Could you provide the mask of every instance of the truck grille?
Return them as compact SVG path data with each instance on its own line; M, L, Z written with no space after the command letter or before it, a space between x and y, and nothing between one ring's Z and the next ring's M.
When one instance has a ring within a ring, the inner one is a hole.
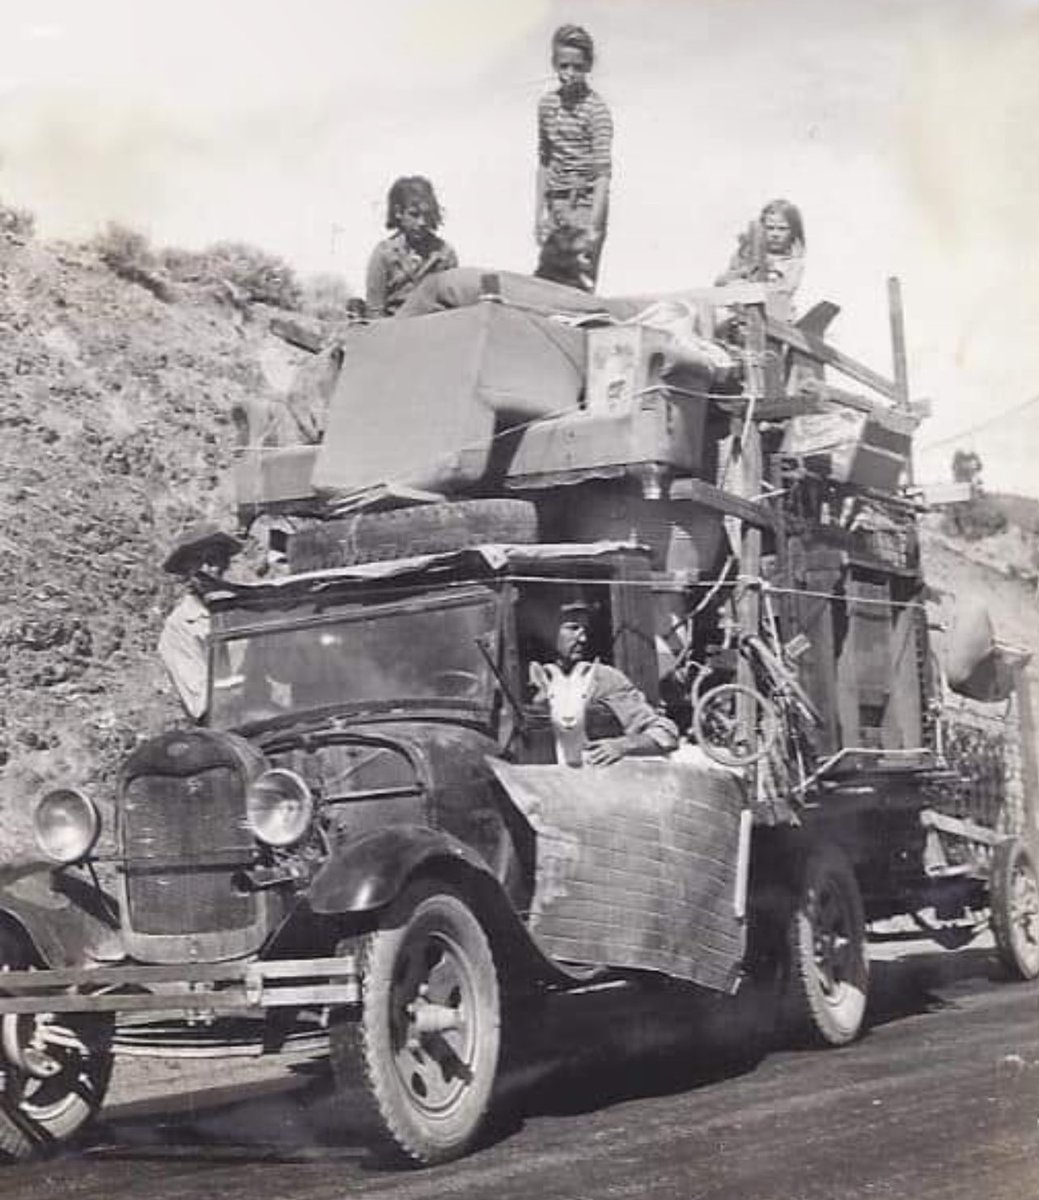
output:
M189 775L141 774L128 781L123 797L123 837L129 924L136 933L155 935L207 934L247 929L258 919L254 896L239 894L231 885L235 871L252 860L253 842L245 824L244 780L237 766L215 764Z

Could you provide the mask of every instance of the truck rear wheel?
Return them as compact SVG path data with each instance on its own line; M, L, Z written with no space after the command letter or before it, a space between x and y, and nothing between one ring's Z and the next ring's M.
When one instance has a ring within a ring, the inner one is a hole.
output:
M993 855L990 879L991 922L998 956L1009 972L1019 980L1031 980L1039 977L1039 880L1031 853L1020 840L1014 839L997 845Z
M104 1099L112 1069L111 1040L114 1020L107 1014L66 1013L6 1014L0 1016L0 1159L22 1160L45 1153L74 1136L95 1116ZM3 971L31 967L30 959L11 932L0 927L0 992L3 987Z
M787 948L789 957L788 1012L795 1031L815 1044L838 1046L851 1042L860 1034L866 1010L868 979L864 910L860 890L851 865L844 853L833 845L822 845L810 851L802 872L796 906L788 927Z
M324 521L294 534L289 541L289 567L295 572L354 565L416 555L453 551L487 543L528 544L538 541L537 509L531 501L509 498L488 498L415 505L386 512L360 513L353 516Z
M336 1022L331 1033L332 1064L337 1084L352 1096L359 1091L364 1116L371 1127L376 1151L387 1157L428 1166L460 1157L475 1145L489 1115L499 1059L501 1035L501 996L497 970L488 938L468 904L449 886L425 880L409 887L389 909L379 929L365 938L361 948L362 1008L359 1019Z

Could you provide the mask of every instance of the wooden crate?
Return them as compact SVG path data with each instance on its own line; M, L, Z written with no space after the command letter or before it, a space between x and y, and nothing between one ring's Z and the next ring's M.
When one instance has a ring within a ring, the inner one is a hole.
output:
M834 405L817 412L801 414L789 419L782 441L780 453L803 460L808 467L826 474L837 481L880 491L896 491L907 469L911 446L911 433L894 414L868 413Z

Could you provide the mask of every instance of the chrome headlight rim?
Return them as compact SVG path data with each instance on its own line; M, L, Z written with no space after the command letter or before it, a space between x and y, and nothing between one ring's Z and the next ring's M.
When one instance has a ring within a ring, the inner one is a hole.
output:
M75 787L51 788L39 798L33 813L33 832L36 845L43 855L52 862L62 866L74 865L87 859L96 845L101 831L101 818L97 806L85 792ZM71 804L81 821L77 830L74 817L66 813L64 832L71 830L78 833L78 839L72 843L71 848L61 851L56 847L55 827L48 831L44 823L47 817L59 816L61 806L67 807Z
M311 789L299 774L287 768L273 767L265 770L249 784L246 796L246 821L252 835L263 844L278 849L287 849L300 843L311 830L316 804Z

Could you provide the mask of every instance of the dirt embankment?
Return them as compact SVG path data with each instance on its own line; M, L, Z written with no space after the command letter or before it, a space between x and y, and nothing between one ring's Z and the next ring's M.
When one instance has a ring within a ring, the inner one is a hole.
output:
M238 443L231 415L235 405L255 397L276 398L306 355L268 333L268 311L231 302L223 290L209 286L178 287L176 298L164 303L144 287L117 277L90 248L61 244L46 245L0 233L0 660L0 865L18 860L27 851L28 809L42 785L60 781L100 789L128 745L179 714L153 652L162 619L176 594L176 584L158 569L170 540L189 521L208 516L232 524L233 510L225 475Z

